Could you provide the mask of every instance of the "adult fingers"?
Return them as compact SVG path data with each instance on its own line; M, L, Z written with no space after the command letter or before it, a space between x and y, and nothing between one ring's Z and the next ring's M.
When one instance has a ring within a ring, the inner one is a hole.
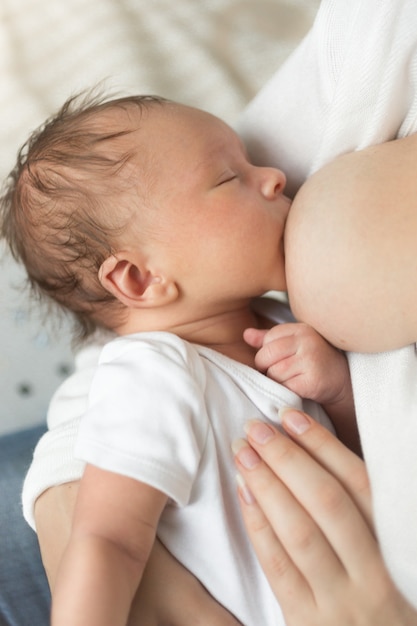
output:
M307 580L290 557L280 541L270 521L266 516L249 489L240 474L238 474L238 490L244 524L261 566L285 615L295 613L301 606L308 612L314 603L314 594ZM235 441L235 448L237 452L241 444ZM276 502L278 499L275 493Z
M373 528L371 495L369 480L365 465L362 459L349 449L327 429L303 412L294 409L286 408L280 411L280 415L282 426L290 437L333 476L338 480L348 493L359 509L371 528Z
M283 418L285 428L293 433L294 439L302 438L304 449L274 429L262 423L253 422L248 425L247 432L251 446L243 442L235 444L236 463L245 483L239 487L243 515L248 532L270 583L279 601L289 626L330 626L347 622L353 626L375 625L386 626L397 624L412 626L417 623L417 614L392 583L371 530L371 520L369 512L369 489L362 461L330 436L322 432L322 428L297 411L287 410ZM311 557L319 554L315 572Z
M325 565L321 562L321 577L317 579L317 584L327 584L327 579L335 574L335 559L339 559L349 576L358 579L363 576L364 566L371 568L374 561L379 559L379 552L369 527L360 510L344 488L335 477L305 451L287 437L263 422L253 422L248 427L248 440L253 448L251 466L244 462L250 457L244 449L235 456L240 471L290 556L309 580L314 580L312 568L318 566L312 557L325 556ZM253 463L254 449L258 453L257 462ZM286 489L286 497L282 489L283 484Z
M318 525L301 503L275 473L244 440L237 440L233 445L237 467L247 486L247 492L241 491L242 495L255 493L252 503L249 496L245 501L248 506L242 508L249 535L254 546L260 561L277 597L285 593L286 579L290 579L297 587L297 595L303 594L303 603L318 592L325 592L339 579L347 579L344 566ZM314 591L310 581L314 581ZM304 584L299 583L303 578Z

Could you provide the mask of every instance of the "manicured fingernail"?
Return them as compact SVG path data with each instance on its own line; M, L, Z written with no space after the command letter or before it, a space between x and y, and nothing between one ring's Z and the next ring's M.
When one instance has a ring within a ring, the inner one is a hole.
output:
M272 438L275 434L274 430L267 424L261 421L255 420L251 420L245 424L244 429L247 435L255 442L259 444L264 444Z
M238 486L238 490L241 497L244 502L249 505L254 504L256 500L255 499L252 493L246 484L241 474L236 474L236 479Z
M301 435L309 429L311 425L309 418L303 413L299 411L289 408L280 408L278 416L281 421L286 427L288 430L297 435Z
M249 446L246 440L242 439L236 439L232 444L232 450L236 458L243 467L247 469L252 469L260 463L260 458L256 452Z

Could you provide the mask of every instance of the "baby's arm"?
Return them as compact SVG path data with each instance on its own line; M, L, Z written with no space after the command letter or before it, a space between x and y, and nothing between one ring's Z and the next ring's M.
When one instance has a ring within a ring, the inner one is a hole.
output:
M166 503L167 497L159 491L139 481L87 465L78 494L70 540L61 563L53 595L52 612L52 625L73 626L86 624L90 626L123 625L127 623L130 607L141 578L153 544L160 515Z
M247 329L244 334L245 342L258 349L255 360L255 367L303 398L313 400L322 405L332 420L338 436L345 444L356 452L360 452L359 440L357 431L351 382L348 365L345 355L330 344L310 326L300 323L278 324L269 330Z

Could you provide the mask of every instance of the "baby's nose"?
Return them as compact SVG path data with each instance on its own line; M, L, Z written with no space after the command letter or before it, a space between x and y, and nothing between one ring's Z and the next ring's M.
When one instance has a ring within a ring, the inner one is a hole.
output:
M275 168L263 168L264 172L264 177L262 185L262 191L264 196L269 199L273 199L275 198L284 191L286 183L286 177L283 171Z

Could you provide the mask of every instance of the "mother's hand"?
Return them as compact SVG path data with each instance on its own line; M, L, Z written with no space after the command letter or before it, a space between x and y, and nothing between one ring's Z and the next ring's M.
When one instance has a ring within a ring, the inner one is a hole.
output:
M280 604L288 626L330 626L346 624L355 626L416 626L417 614L395 587L385 567L373 529L369 483L364 463L324 428L303 413L288 408L282 415L283 426L291 438L262 422L250 422L247 427L247 439L234 442L235 461L240 475L239 495L246 528L265 573Z

